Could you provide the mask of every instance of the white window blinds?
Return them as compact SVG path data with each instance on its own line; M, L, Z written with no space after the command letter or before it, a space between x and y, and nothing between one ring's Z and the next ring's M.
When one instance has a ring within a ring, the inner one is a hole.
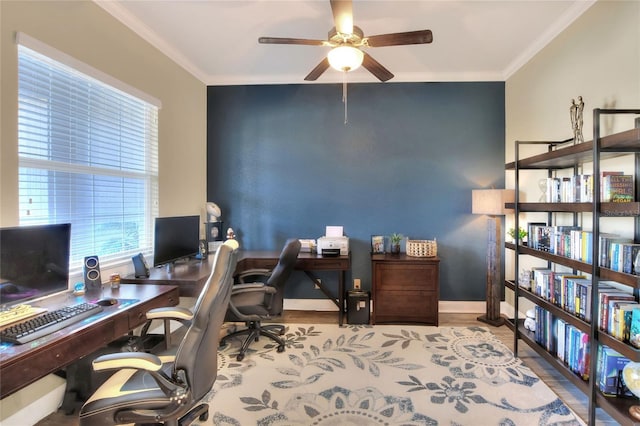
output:
M101 264L116 264L140 252L150 255L153 241L153 220L157 216L158 182L158 108L152 104L124 92L20 44L18 50L18 87L19 215L21 225L53 223L72 223L71 269L79 269L85 256L98 254Z

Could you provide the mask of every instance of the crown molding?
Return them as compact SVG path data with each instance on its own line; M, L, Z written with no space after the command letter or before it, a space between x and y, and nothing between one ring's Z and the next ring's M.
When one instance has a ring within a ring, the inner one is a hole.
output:
M512 61L504 70L502 76L502 80L506 81L537 54L587 10L597 2L597 0L585 0L576 2L564 13L558 17L554 24L545 31L525 50Z
M135 33L192 75L203 83L207 80L206 74L185 57L182 53L166 42L147 26L142 22L131 14L117 2L106 0L93 0L93 2L119 21L129 29Z

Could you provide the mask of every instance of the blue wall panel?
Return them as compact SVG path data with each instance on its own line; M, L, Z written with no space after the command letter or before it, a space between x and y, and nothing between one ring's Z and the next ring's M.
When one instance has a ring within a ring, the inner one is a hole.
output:
M222 210L225 227L233 227L244 249L280 249L287 237L317 238L323 235L326 225L342 225L350 238L353 264L351 278L362 278L364 288L370 288L370 236L398 232L415 239L437 239L441 266L441 300L484 300L485 288L486 223L484 218L471 215L471 190L484 187L504 187L504 82L479 83L396 83L348 84L348 125L344 123L341 85L208 86L207 199L218 204ZM323 297L298 273L287 291L287 297Z

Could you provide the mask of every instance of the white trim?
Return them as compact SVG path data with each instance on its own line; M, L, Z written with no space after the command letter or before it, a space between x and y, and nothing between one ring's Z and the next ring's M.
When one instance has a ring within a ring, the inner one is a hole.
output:
M2 405L13 409L23 406L12 413L6 418L0 418L0 424L3 426L20 426L36 424L49 415L56 412L62 404L66 388L66 381L58 376L51 374L33 383L2 400ZM31 401L27 405L23 405L25 401ZM34 399L34 395L39 396ZM10 411L7 407L6 411Z
M184 55L161 37L126 9L115 1L93 0L94 3L106 11L132 31L149 43L169 58L196 78L202 82L207 82L207 77L203 71Z
M338 311L337 306L331 300L325 299L284 299L284 310L317 311ZM439 313L472 313L483 314L486 310L486 301L439 301ZM507 313L509 306L506 302L501 302L501 313Z
M15 38L16 43L48 57L92 78L117 89L127 94L142 100L160 109L163 103L158 99L89 65L39 40L21 32L17 32Z
M335 303L328 299L285 299L283 303L284 310L291 310L314 311L339 311Z
M555 21L556 22L545 31L506 67L503 72L503 80L506 81L523 66L544 48L556 37L561 33L596 2L598 0L584 0L582 1L577 1Z

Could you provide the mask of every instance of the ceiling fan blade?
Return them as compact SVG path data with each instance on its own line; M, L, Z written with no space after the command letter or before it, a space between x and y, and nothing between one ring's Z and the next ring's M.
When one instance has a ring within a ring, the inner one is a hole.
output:
M366 37L367 43L370 47L378 47L399 45L422 44L432 43L433 39L431 30L421 30L417 31L412 31L408 32L385 34Z
M336 31L343 34L353 34L353 21L352 0L330 0Z
M321 46L325 44L326 40L303 39L297 38L270 37L269 37L261 37L257 40L262 44L285 44L306 45Z
M303 79L306 81L314 81L329 68L330 65L328 59L326 57Z
M364 56L362 66L365 68L381 81L385 82L386 81L394 77L394 75L382 65L370 56L368 53L364 52Z

